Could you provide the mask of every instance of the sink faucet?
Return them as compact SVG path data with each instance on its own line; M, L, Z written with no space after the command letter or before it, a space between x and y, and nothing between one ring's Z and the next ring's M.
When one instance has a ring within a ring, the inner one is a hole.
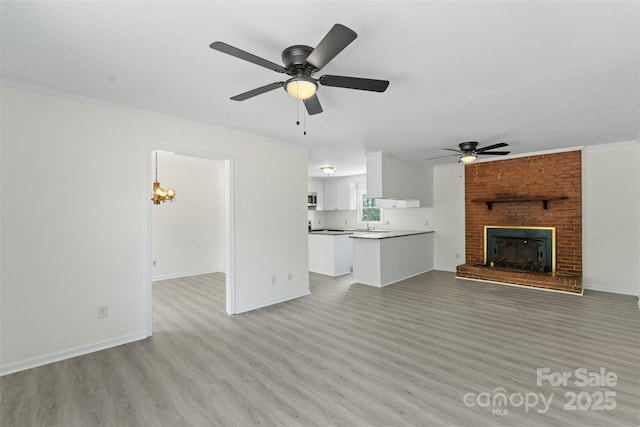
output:
M368 230L372 230L373 228L374 227L370 227L369 222L369 220L368 215L363 215L363 217L366 221L366 229Z

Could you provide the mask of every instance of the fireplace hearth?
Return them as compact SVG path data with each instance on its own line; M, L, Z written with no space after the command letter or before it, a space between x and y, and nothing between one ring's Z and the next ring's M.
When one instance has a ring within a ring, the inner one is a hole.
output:
M547 273L555 273L555 227L525 227L503 226L485 226L485 252L484 263L489 266L524 271Z

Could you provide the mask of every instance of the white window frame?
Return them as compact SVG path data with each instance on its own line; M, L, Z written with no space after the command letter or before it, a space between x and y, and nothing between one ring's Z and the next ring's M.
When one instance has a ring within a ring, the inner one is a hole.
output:
M366 189L358 189L357 192L358 197L357 202L357 220L358 224L366 224L367 221L363 219L363 198L366 194ZM380 220L376 221L372 220L369 220L368 223L370 225L375 224L373 225L383 224L384 220L383 219L383 209L379 207L376 208L380 210Z

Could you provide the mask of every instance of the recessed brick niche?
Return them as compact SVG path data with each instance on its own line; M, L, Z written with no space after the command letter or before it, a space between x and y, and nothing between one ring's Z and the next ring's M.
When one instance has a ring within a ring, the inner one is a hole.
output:
M457 267L457 276L576 293L582 293L582 224L581 151L571 151L505 160L475 163L465 166L466 249L466 263ZM484 265L484 226L545 227L556 227L556 269L554 273L545 273L493 267Z

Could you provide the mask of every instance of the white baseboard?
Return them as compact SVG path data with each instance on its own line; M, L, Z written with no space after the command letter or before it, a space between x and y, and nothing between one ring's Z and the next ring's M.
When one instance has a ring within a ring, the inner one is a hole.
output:
M173 279L178 278L194 276L213 273L217 273L222 272L219 270L203 270L201 271L189 272L174 274L159 276L153 276L151 281L156 281Z
M583 289L606 292L635 296L640 296L637 291L633 291L628 289L620 288L614 288L607 286L596 284L583 284Z
M256 303L243 306L236 307L236 314L238 314L246 312L276 304L298 298L305 296L310 295L309 289L301 291L287 295L269 299Z
M434 270L433 268L427 270L406 276L399 279L395 279L391 282L387 282L382 284L374 284L362 282L360 281L356 282L356 284L360 284L368 286L376 287L380 288L385 287L416 276L421 275Z
M146 330L137 333L101 341L91 344L77 347L15 362L0 366L0 376L6 375L32 368L83 355L129 343L147 338Z
M434 267L434 270L441 271L456 273L457 272L456 267L456 266L451 267L449 266L443 267L445 266L438 266Z

